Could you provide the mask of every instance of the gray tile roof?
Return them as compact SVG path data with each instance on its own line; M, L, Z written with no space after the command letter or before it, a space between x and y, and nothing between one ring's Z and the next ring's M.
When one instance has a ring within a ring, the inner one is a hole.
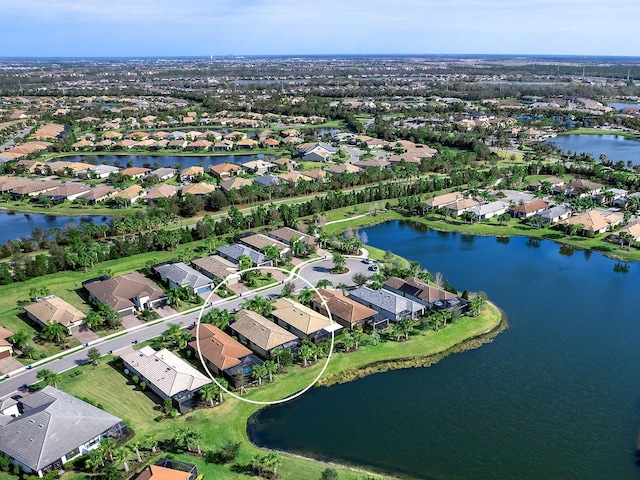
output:
M386 290L373 290L367 287L359 287L349 292L350 297L366 305L370 305L376 310L381 309L392 313L396 315L400 315L404 312L409 312L413 313L418 312L424 309L423 305Z
M39 470L61 459L64 455L81 446L119 424L123 420L50 386L43 389L21 400L25 412L0 428L0 451L35 471Z
M164 264L153 267L154 269L161 277L166 278L173 283L180 286L188 286L195 290L207 285L211 285L211 280L191 267L181 262L177 262L175 263Z
M237 244L233 244L231 245L218 247L217 251L222 255L239 263L239 257L243 255L248 256L252 261L254 265L259 265L267 261L267 259L265 255L250 248L243 245Z
M203 272L216 279L225 279L228 275L238 272L237 265L217 255L213 255L208 257L200 258L192 260L192 263L198 267Z

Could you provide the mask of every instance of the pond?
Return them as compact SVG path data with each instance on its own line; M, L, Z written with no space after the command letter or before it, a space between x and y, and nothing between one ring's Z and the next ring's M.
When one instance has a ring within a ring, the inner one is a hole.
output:
M623 266L597 253L570 250L550 241L534 241L521 237L501 239L438 232L400 222L389 222L365 230L370 244L416 261L432 272L443 272L446 279L460 290L484 291L508 316L510 328L477 350L451 355L432 367L383 372L346 384L313 389L298 400L264 410L253 418L247 432L260 445L356 464L425 479L532 479L640 479L636 453L640 398L640 295L640 265Z
M20 238L28 239L35 228L40 228L46 231L55 228L63 230L67 225L78 225L82 222L91 222L95 224L108 224L112 218L107 216L60 216L40 214L16 213L0 210L0 244L4 244L9 240Z
M630 161L634 164L640 164L640 140L631 139L618 135L588 135L580 134L578 135L560 135L547 141L547 143L554 143L565 152L571 151L573 153L591 153L597 161L602 153L606 154L608 158L614 162L621 161L625 162Z
M616 109L624 113L628 108L637 110L640 109L640 104L638 103L628 103L614 102L611 102L607 103L608 106Z

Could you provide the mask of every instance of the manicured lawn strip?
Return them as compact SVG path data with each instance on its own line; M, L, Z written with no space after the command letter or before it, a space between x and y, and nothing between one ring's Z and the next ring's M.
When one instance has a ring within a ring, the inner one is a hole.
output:
M132 385L128 384L124 376L103 360L99 367L85 365L63 374L58 387L74 395L87 398L102 405L106 410L126 420L136 432L138 438L144 442L143 436L152 432L159 440L171 438L176 429L185 427L202 432L202 450L217 450L225 440L241 442L242 446L237 462L244 466L253 455L266 452L249 443L246 433L247 420L261 406L239 401L227 395L224 403L212 409L201 409L171 420L167 419L160 422L152 420L160 414L152 400ZM488 304L478 318L463 318L438 332L419 332L407 342L384 342L375 347L363 346L359 351L348 354L336 353L330 361L325 378L382 361L423 357L444 351L468 338L480 335L493 329L500 323L501 315L495 307ZM308 368L292 367L287 374L277 376L274 383L261 388L250 389L244 398L255 400L268 401L286 397L306 387L317 375L323 365L323 361ZM327 465L317 461L291 456L284 454L281 471L284 479L317 480ZM180 453L178 459L198 464L200 471L207 478L230 480L246 478L243 474L234 472L226 465L206 464L203 459ZM362 473L339 467L341 480L357 480ZM74 375L75 370L81 371L81 375Z
M105 410L123 419L136 433L139 438L155 430L159 424L152 419L161 414L156 403L131 382L126 379L124 375L107 362L115 357L103 357L99 366L85 365L61 374L58 388L80 398L85 397L103 406ZM77 377L74 372L82 372Z
M121 216L127 213L131 213L137 210L141 210L146 207L142 203L134 205L125 209L118 209L105 206L102 204L81 206L72 204L71 202L65 202L48 207L35 203L26 202L18 200L19 201L11 201L0 203L0 208L10 211L14 211L18 215L26 213L61 216L86 216L90 215L105 216Z
M637 139L639 137L638 134L632 132L617 130L607 130L596 128L578 128L563 132L559 132L558 135L614 135Z

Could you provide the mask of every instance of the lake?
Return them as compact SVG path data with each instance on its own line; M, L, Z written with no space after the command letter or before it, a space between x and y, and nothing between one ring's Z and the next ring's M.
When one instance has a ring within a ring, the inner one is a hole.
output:
M312 390L297 400L259 412L247 430L257 444L428 479L459 480L640 479L640 470L636 465L636 442L640 420L640 295L640 264L631 264L627 273L618 273L615 262L597 253L567 250L550 241L537 242L521 237L506 239L437 232L395 221L366 229L369 244L417 261L432 272L441 272L459 290L484 291L507 315L511 327L482 348L453 355L429 368L399 370L373 375L350 383Z
M111 217L105 216L59 216L39 214L11 213L0 210L0 244L4 244L9 240L20 238L30 238L32 231L36 228L41 228L47 230L54 228L62 229L68 224L79 225L81 221L89 221L97 224L110 223Z
M640 141L617 135L560 135L549 140L546 143L554 143L565 152L571 151L575 153L591 153L597 161L601 154L605 153L609 159L615 162L620 161L626 162L630 160L635 164L640 164Z
M638 103L630 103L614 102L610 102L606 104L608 105L607 106L614 108L622 112L624 112L629 108L637 110L640 108L640 104Z
M242 155L238 154L209 156L187 156L165 155L158 156L144 155L98 155L86 154L63 157L62 160L100 164L106 164L124 167L130 164L136 167L141 167L154 168L154 164L158 163L163 167L172 167L178 163L184 168L203 164L207 167L227 162L230 163L243 163L257 159L264 159L270 161L276 160L273 155L253 154L246 154Z

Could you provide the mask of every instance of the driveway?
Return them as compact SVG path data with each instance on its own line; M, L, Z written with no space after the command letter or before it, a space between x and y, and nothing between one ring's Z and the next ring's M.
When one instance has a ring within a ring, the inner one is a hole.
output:
M87 343L101 338L89 328L86 324L82 324L82 325L70 328L70 332L71 336L72 336L82 343Z
M135 315L126 315L121 318L121 323L124 327L125 329L129 329L143 324L142 323Z
M327 279L332 282L333 286L343 283L349 285L353 284L352 278L355 273L361 273L368 277L375 273L368 270L369 265L363 263L361 258L347 258L345 267L350 270L346 273L338 275L329 272L333 267L333 262L329 259L307 265L301 269L300 276L315 286L320 279ZM296 282L296 287L303 288L307 284L299 278Z
M14 371L23 367L23 365L13 357L8 357L0 360L0 373L5 374Z

